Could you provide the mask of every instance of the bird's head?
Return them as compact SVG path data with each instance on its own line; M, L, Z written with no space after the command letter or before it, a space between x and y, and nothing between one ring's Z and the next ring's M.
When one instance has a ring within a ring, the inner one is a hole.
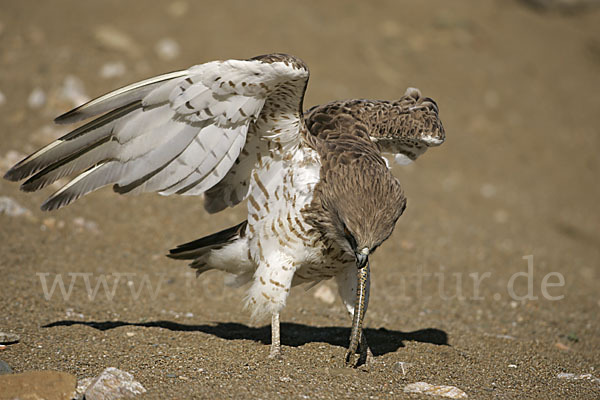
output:
M321 184L315 196L320 209L319 224L322 231L339 245L346 253L355 257L358 269L364 267L368 261L368 256L392 234L396 222L406 208L406 201L399 182L391 173L379 155L364 155L346 164L338 164L327 170L322 170Z

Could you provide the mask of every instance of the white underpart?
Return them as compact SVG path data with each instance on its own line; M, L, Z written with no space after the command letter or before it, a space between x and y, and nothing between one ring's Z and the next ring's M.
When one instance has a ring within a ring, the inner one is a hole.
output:
M258 319L278 312L284 307L297 270L305 265L311 265L321 258L321 251L307 244L308 237L301 238L297 234L310 228L304 221L300 211L312 200L313 189L319 178L319 166L316 153L310 149L301 147L290 160L273 160L268 172L264 170L258 177L270 194L268 202L268 210L263 206L256 210L251 200L248 204L249 210L249 222L255 231L250 240L250 248L253 259L257 266L252 284L248 291L247 305L252 311L252 317ZM262 196L263 192L254 189L254 182L252 194L257 204L265 200ZM287 222L292 221L292 228ZM252 216L257 214L258 220Z
M408 165L412 163L414 161L407 156L403 154L395 154L394 159L395 162L400 165Z

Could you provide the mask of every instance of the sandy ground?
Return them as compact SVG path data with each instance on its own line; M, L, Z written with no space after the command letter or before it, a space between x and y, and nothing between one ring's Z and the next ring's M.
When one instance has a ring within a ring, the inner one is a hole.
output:
M600 381L560 379L559 373L600 375L600 301L599 297L600 225L598 175L600 171L600 11L564 15L538 12L509 0L435 1L320 2L158 2L1 1L0 10L0 169L66 131L51 124L52 118L86 98L152 75L215 59L242 58L275 51L291 53L305 59L312 73L305 106L352 97L395 99L412 85L438 101L448 140L410 166L394 168L408 196L408 208L393 234L372 260L372 293L365 326L376 359L368 371L341 368L350 322L330 281L308 291L294 289L282 316L283 361L268 361L269 328L265 321L253 325L241 305L245 290L225 288L221 274L210 272L197 281L185 264L164 258L167 249L243 220L244 207L208 217L199 198L158 196L122 197L105 188L56 213L41 213L39 205L52 190L28 195L18 191L18 185L0 180L0 196L8 196L32 212L19 217L0 215L0 331L18 333L22 340L0 352L0 357L16 370L51 369L74 373L78 378L91 377L110 365L130 372L149 390L142 398L234 397L239 398L367 398L420 397L402 393L405 385L419 381L459 387L472 398L599 398ZM48 292L56 278L74 284L70 297ZM115 293L101 289L89 298L85 278L92 290L104 276Z

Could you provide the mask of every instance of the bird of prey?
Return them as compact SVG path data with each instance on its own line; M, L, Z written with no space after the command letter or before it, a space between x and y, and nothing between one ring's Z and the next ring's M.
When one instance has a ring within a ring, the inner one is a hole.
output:
M17 163L4 176L11 181L26 180L20 188L27 192L39 190L65 176L76 176L41 205L42 210L58 209L103 186L112 185L116 193L156 192L160 194L204 195L204 207L211 214L247 201L247 219L233 227L171 249L169 257L190 260L198 274L214 268L234 275L233 284L249 284L245 303L255 317L271 316L271 357L280 356L279 316L292 286L335 278L342 301L353 318L350 344L344 359L350 367L365 359L369 350L361 327L369 297L369 257L391 234L407 203L399 181L392 175L384 154L394 155L400 163L413 161L430 147L442 144L445 138L436 103L412 87L397 101L348 100L317 106L303 113L303 99L309 76L308 68L300 58L284 54L268 54L244 60L215 61L151 78L108 93L56 118L55 123L68 124L96 117Z

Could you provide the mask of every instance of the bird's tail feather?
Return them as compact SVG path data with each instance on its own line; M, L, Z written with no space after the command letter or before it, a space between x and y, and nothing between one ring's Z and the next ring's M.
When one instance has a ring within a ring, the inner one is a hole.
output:
M175 248L170 250L167 256L174 259L193 260L190 266L197 270L197 275L208 270L214 268L206 264L206 259L211 251L220 249L245 236L247 221L244 221L239 224L221 231L201 238L184 244L179 245Z

